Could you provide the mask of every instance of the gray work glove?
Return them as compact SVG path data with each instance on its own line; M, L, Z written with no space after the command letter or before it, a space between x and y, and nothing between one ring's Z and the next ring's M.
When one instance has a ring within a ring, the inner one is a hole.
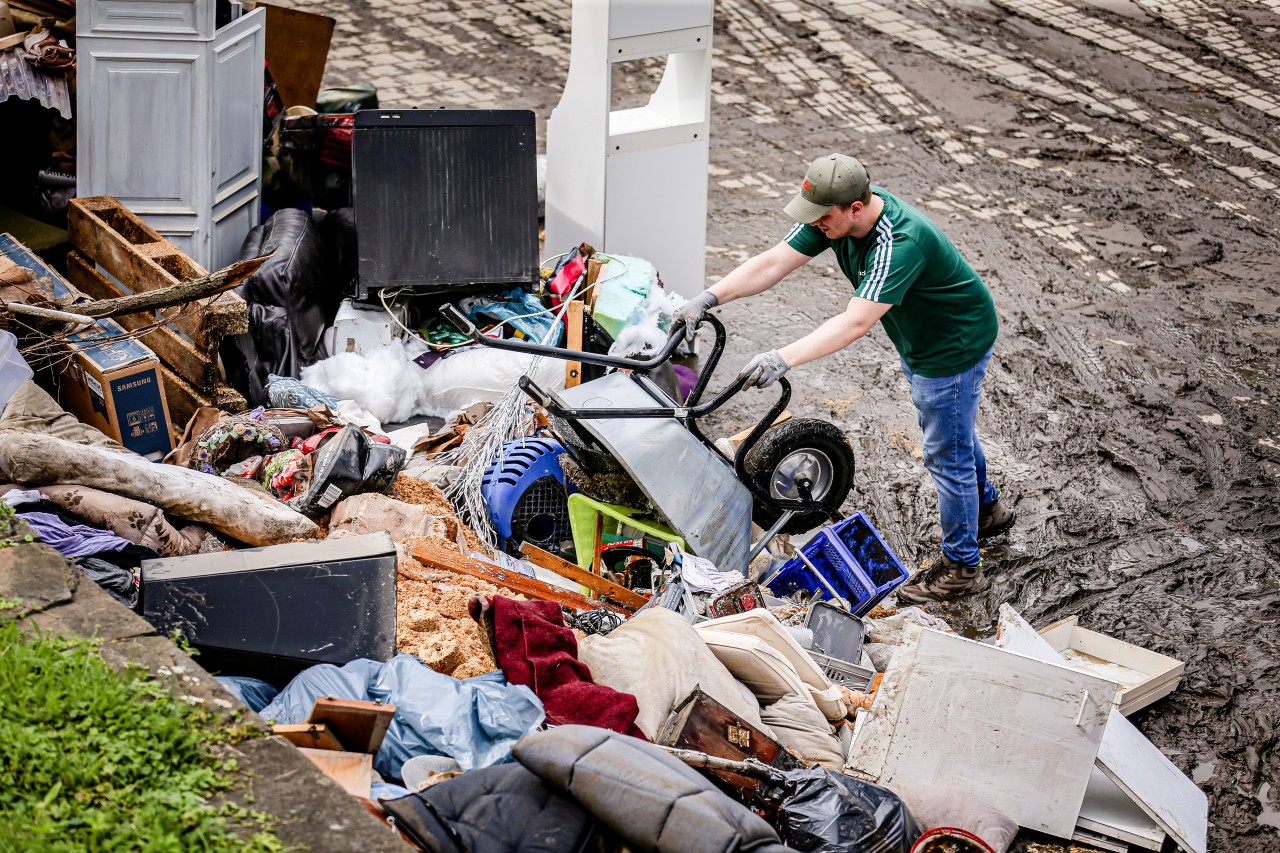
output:
M673 322L684 320L690 335L696 330L697 325L711 308L719 305L717 296L709 290L705 290L676 310L673 316Z
M744 388L758 387L765 388L771 385L784 375L790 367L776 350L772 350L753 357L740 372L739 377L745 379Z

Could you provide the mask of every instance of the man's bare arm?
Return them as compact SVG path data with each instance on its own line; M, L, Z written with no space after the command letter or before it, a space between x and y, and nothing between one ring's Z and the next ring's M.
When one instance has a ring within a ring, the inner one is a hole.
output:
M850 301L845 311L828 320L806 336L780 349L779 353L788 365L792 367L822 358L844 348L867 333L874 324L891 308L892 304L875 302L855 296Z
M710 288L721 305L739 298L756 295L770 288L812 258L796 250L783 241L773 247L745 261Z

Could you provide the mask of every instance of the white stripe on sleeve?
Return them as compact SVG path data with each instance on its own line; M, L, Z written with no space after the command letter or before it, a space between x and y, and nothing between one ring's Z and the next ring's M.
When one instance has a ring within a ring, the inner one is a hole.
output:
M882 218L877 226L876 259L872 269L865 279L860 289L863 297L876 302L886 280L892 257L892 226L887 218Z

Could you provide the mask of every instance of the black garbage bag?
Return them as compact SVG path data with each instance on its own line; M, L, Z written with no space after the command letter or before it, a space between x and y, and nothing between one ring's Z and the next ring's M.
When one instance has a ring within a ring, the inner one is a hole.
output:
M329 511L338 501L356 494L372 492L386 493L407 459L406 450L392 445L373 441L356 425L348 424L326 441L310 458L310 464L300 469L297 475L297 496L288 504L301 513L315 517Z
M323 342L323 331L331 324L341 300L343 283L335 280L334 268L321 236L308 213L293 208L277 211L266 223L251 230L242 247L241 260L275 252L236 292L249 304L249 333L225 338L222 343L222 357L229 383L255 405L268 405L266 385L269 374L298 378L301 369L325 358L328 354Z
M802 853L908 853L923 831L919 824L896 794L887 788L840 773L823 769L782 772L782 801L779 808L778 831L784 843Z
M139 595L139 585L138 576L131 568L111 562L101 555L73 559L73 564L118 602L133 610L137 610Z

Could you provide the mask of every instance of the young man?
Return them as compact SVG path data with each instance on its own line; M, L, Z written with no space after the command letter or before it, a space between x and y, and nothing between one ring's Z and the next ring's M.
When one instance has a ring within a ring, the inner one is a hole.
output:
M676 316L693 325L712 307L765 291L829 247L855 290L846 310L791 344L756 356L741 371L748 387L767 387L794 366L816 360L849 346L879 321L896 347L924 436L923 459L938 491L942 530L934 535L942 550L911 583L898 589L898 599L916 603L945 600L987 588L978 542L1005 532L1014 523L1015 513L1001 502L997 491L987 480L985 458L975 427L982 385L997 334L997 318L991 294L978 275L936 225L920 212L881 188L871 185L864 165L852 157L832 153L811 163L799 193L784 210L797 222L781 243L751 258L679 310Z

